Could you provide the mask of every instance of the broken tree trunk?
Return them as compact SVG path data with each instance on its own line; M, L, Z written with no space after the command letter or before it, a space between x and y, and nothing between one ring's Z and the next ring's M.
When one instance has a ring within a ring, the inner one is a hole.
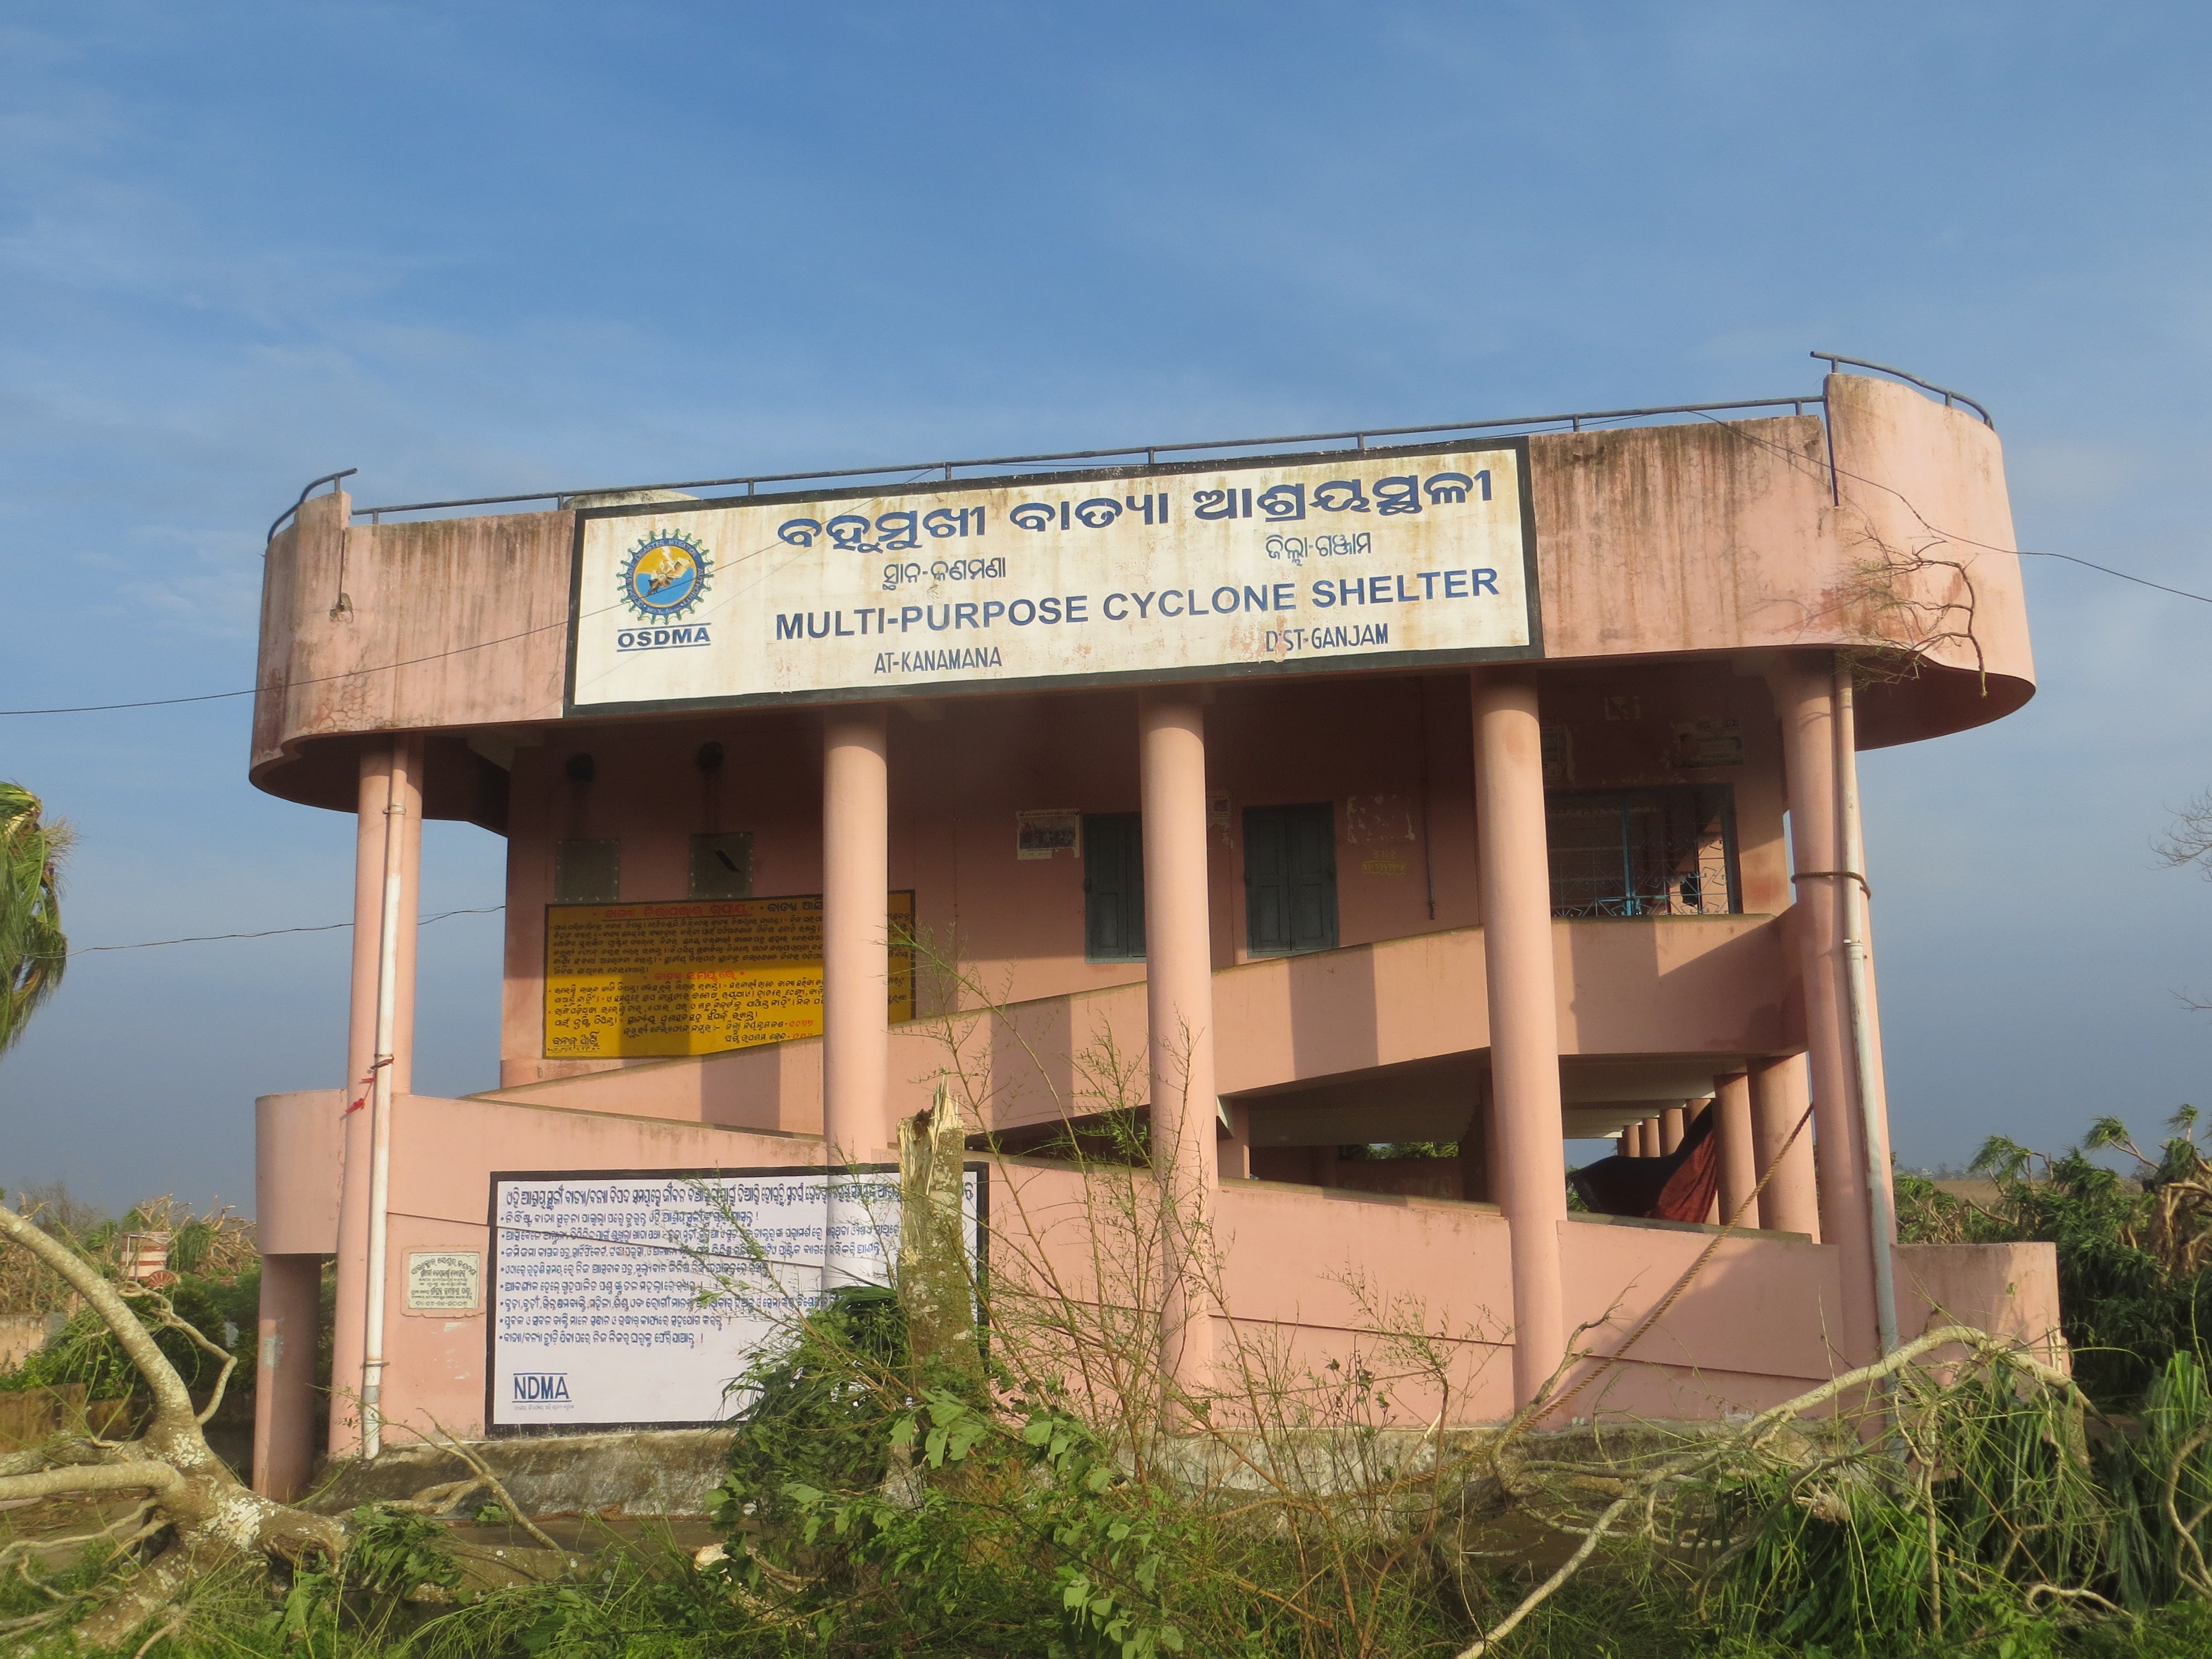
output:
M98 1313L143 1379L153 1400L153 1417L138 1439L117 1443L88 1440L0 1459L0 1501L121 1492L143 1492L152 1519L137 1535L165 1538L155 1559L76 1626L76 1638L84 1645L109 1649L167 1606L201 1572L243 1558L337 1560L344 1553L348 1535L340 1522L259 1497L246 1488L207 1444L203 1425L218 1409L234 1359L173 1312L165 1299L149 1291L157 1322L181 1332L225 1362L208 1407L196 1413L188 1389L123 1293L93 1266L21 1215L0 1205L0 1237L24 1249L65 1281Z
M966 1131L957 1106L940 1083L929 1109L898 1124L902 1208L896 1291L906 1321L909 1349L918 1376L947 1368L981 1377L981 1357L976 1345L974 1291L965 1245L963 1206Z

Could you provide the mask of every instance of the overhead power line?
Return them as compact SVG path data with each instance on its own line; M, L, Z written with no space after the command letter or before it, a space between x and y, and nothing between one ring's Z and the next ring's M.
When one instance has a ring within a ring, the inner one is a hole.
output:
M138 950L192 943L254 939L349 929L356 925L351 921L337 923L285 927L206 936L189 936L161 940L78 947L69 951L70 957L98 952ZM505 910L504 904L489 907L459 908L418 918L417 926L427 926L454 916L494 914Z

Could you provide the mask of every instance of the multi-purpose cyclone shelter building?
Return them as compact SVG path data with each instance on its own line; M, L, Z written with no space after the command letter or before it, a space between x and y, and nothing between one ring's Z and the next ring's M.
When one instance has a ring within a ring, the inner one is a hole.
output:
M879 1273L821 1171L885 1164L947 1065L934 1012L965 1006L979 1200L1000 1226L1082 1206L1007 1201L1085 1178L1050 1151L1107 1105L1139 1108L1176 1215L1207 1227L1219 1281L1170 1310L1174 1363L1193 1376L1234 1327L1274 1329L1315 1361L1358 1348L1373 1321L1351 1285L1416 1294L1466 1351L1455 1418L1498 1419L1553 1376L1569 1346L1610 1353L1602 1408L1691 1416L1781 1399L1944 1312L2039 1338L2056 1322L2051 1262L2034 1248L1895 1247L1853 754L1973 727L2020 707L2033 687L1998 437L1978 411L1893 379L1835 374L1805 399L1499 436L1473 428L1215 448L1206 459L944 469L898 481L754 480L709 496L641 489L457 517L356 510L341 489L304 499L268 547L252 780L284 799L359 815L348 1083L259 1102L258 1211L264 1267L256 1478L281 1492L306 1478L325 1411L333 1455L410 1433L687 1421L715 1416L734 1339L654 1267L653 1225L717 1179L823 1283ZM458 1099L415 1094L410 1075L420 822L464 818L507 838L504 994L498 1085ZM1710 1112L1718 1202L1705 1222L1571 1211L1565 1142L1618 1134L1624 1155L1661 1157ZM1128 1100L1102 1101L1083 1051L1104 1041L1138 1060ZM315 1393L319 1273L337 1261L331 1395ZM1366 1146L1456 1140L1456 1158L1376 1158Z

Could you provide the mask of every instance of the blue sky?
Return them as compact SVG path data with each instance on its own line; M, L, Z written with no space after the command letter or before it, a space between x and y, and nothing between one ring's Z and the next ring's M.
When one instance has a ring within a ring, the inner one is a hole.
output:
M2212 342L2205 9L1998 4L1521 4L147 5L13 5L0 36L0 708L228 691L251 684L262 532L309 477L353 465L363 501L1110 443L1793 393L1818 387L1812 348L1903 364L1986 402L2005 437L2021 541L2212 592L2204 505ZM2212 1105L2212 1026L2172 994L2212 988L2212 889L2150 854L2168 810L2212 781L2204 667L2212 608L2031 559L2041 696L1997 727L1865 762L1895 1140L1909 1162L1962 1161L1992 1131L2053 1146L2106 1111L2149 1129L2183 1100ZM252 1097L337 1082L343 1065L345 933L84 955L27 1041L0 1064L0 1182L54 1178L112 1204L155 1191L250 1200ZM0 764L76 823L70 924L82 945L344 921L351 889L348 821L260 797L245 782L246 700L0 723ZM456 1093L494 1081L497 919L461 916L425 932L419 1086ZM428 836L425 910L497 903L501 843L446 824Z

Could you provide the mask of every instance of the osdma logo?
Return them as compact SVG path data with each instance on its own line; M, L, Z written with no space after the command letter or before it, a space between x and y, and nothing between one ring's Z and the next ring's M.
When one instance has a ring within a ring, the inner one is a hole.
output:
M511 1375L512 1402L529 1405L573 1404L566 1373L531 1373L517 1372Z
M623 651L710 644L709 629L704 621L684 624L683 620L703 601L712 576L713 559L704 543L680 532L664 532L647 537L632 547L617 571L622 604L647 626L624 626L617 635L617 649Z

